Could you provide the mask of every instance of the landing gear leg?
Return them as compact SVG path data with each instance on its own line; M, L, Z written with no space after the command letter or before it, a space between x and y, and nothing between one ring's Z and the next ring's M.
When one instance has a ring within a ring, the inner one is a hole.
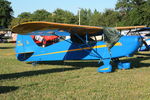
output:
M118 65L118 69L122 69L120 70L125 69L130 69L131 65L130 67L131 64L126 62L126 63L119 62Z
M112 66L110 64L111 59L104 59L103 61L104 65L99 67L97 70L98 72L107 73L112 71Z

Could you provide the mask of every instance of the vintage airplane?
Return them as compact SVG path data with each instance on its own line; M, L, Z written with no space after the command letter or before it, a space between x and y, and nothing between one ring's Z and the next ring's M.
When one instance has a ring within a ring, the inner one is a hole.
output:
M137 34L142 37L143 44L139 49L139 51L149 51L150 49L150 27L144 27L146 28L141 28L135 31L132 31L136 34Z
M18 60L23 61L29 62L33 61L44 61L75 60L97 60L102 61L104 65L99 67L97 70L99 72L110 72L112 71L111 60L117 62L119 70L120 69L126 69L130 68L130 63L125 62L123 63L119 61L120 56L121 57L129 57L133 55L141 45L142 41L140 36L124 36L120 35L118 31L115 29L123 30L124 29L131 29L144 27L146 26L126 27L116 27L116 29L113 28L109 28L90 26L81 25L65 24L60 23L44 22L27 22L13 27L12 31L16 33L18 33L18 35L16 43L16 56ZM45 46L37 45L32 36L34 35L42 36L56 36L58 37L60 41L55 43L51 43L51 45L47 46ZM65 39L66 36L70 36L70 39Z

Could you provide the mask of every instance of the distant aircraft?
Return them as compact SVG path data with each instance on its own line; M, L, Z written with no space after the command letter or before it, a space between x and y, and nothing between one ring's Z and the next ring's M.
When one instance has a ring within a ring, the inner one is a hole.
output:
M16 56L18 60L27 62L46 61L51 61L72 60L97 60L102 61L104 65L100 66L97 70L99 72L110 72L112 71L112 67L110 63L111 61L115 61L118 65L119 70L120 69L129 69L130 67L130 63L126 62L120 62L119 59L121 57L129 57L133 55L141 45L142 44L142 40L140 36L124 36L120 35L118 31L116 29L120 30L127 29L133 29L142 26L124 27L109 28L90 26L81 25L65 24L60 23L44 22L27 22L16 26L12 29L13 32L18 33L18 35L16 43ZM37 36L37 35L42 37L47 36L55 36L57 40L55 43L53 39L52 38L53 43L47 44L46 46L42 46L42 41L40 45L33 39L33 36ZM70 39L66 39L65 37L67 37L70 36Z
M131 35L135 35L133 36L137 35L135 36L140 36L142 40L142 46L137 50L142 51L149 51L150 49L150 27L143 27L145 28L140 27L142 28L132 29L134 30L129 30L125 32L124 31L124 35L128 36ZM122 31L122 30L121 29L121 31Z
M139 51L149 51L150 49L150 27L147 27L139 29L133 32L138 33L138 35L142 37L143 44L139 49Z
M11 35L12 35L10 30L3 27L0 27L0 43L5 43L10 42L7 40L11 39Z

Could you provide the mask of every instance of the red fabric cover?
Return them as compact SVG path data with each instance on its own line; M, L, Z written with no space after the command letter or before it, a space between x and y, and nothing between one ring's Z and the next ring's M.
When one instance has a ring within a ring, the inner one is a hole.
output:
M44 38L43 41L40 41L36 40L34 35L31 35L31 36L35 42L36 43L41 43L46 44L46 42L54 40L58 38L60 36L41 36Z

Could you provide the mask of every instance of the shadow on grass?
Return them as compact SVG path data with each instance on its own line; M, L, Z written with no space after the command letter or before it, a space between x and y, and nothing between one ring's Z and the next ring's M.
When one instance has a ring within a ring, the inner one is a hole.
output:
M137 68L146 67L150 67L150 62L146 63L148 62L145 63L141 61L150 60L150 54L137 54L137 57L135 58L129 58L125 60L121 60L124 62L130 62L131 64L131 68Z
M98 60L92 60L94 61L90 60L84 61L85 60L80 60L78 61L79 60L75 61L71 62L73 61L62 62L64 61L57 62L59 61L49 62L40 62L37 64L41 64L42 66L42 64L46 65L44 64L51 65L65 65L72 66L77 68L92 67L97 67L97 68L103 65L103 63L98 64ZM136 58L130 58L122 60L120 61L123 62L127 62L131 63L131 68L137 68L146 67L150 67L150 63L144 63L141 61L148 60L150 59L150 54L143 54L139 53L141 54L138 53ZM118 68L117 66L119 65L115 64L117 63L111 62L111 64L113 67L112 72L115 72Z
M74 67L72 68L62 68L46 69L42 70L30 71L20 72L16 73L4 74L0 74L0 80L9 79L17 78L26 77L34 76L39 75L54 73L67 71L76 70L86 67L97 67L102 65L102 63L100 64L96 63L98 62L94 60L95 61L90 60L88 61L84 61L80 60L82 61L78 60L80 61L69 61L65 62L61 61L53 61L47 62L49 61L43 62L38 62L38 64L43 65L41 64L46 65L68 65ZM146 55L146 57L138 58L130 58L123 60L120 61L123 62L130 62L132 64L131 67L134 68L146 67L150 67L150 63L142 63L141 61L150 59L150 54L138 54L140 55L144 55L144 56ZM112 64L113 68L113 71L114 73L117 68L115 64L113 62ZM31 64L30 62L29 64Z
M101 63L102 64L98 64L98 61L94 60L73 60L69 61L46 61L38 62L39 65L62 65L66 66L64 65L71 66L77 68L91 67L97 67L103 64ZM29 64L31 64L30 62Z
M38 62L38 65L36 66L41 65L59 65L66 66L64 65L71 66L73 67L71 68L62 68L46 69L42 70L28 71L15 73L5 74L0 74L0 80L9 79L17 78L26 77L34 76L38 75L47 74L61 72L69 71L73 70L77 70L85 67L96 67L101 65L96 62L98 61L83 61L85 62L81 61L77 60L79 61L70 61L66 62L60 61L50 61ZM27 63L30 64L32 63Z
M0 47L0 49L13 49L15 47Z
M140 53L136 53L137 56L149 56L150 58L150 54ZM150 53L150 52L149 51L149 53Z
M7 79L19 78L23 77L27 77L39 75L52 73L61 72L67 71L81 69L79 68L56 68L54 69L46 69L42 70L30 71L20 72L16 73L4 74L0 74L0 80Z
M2 94L14 91L20 88L16 86L0 86L0 94Z

